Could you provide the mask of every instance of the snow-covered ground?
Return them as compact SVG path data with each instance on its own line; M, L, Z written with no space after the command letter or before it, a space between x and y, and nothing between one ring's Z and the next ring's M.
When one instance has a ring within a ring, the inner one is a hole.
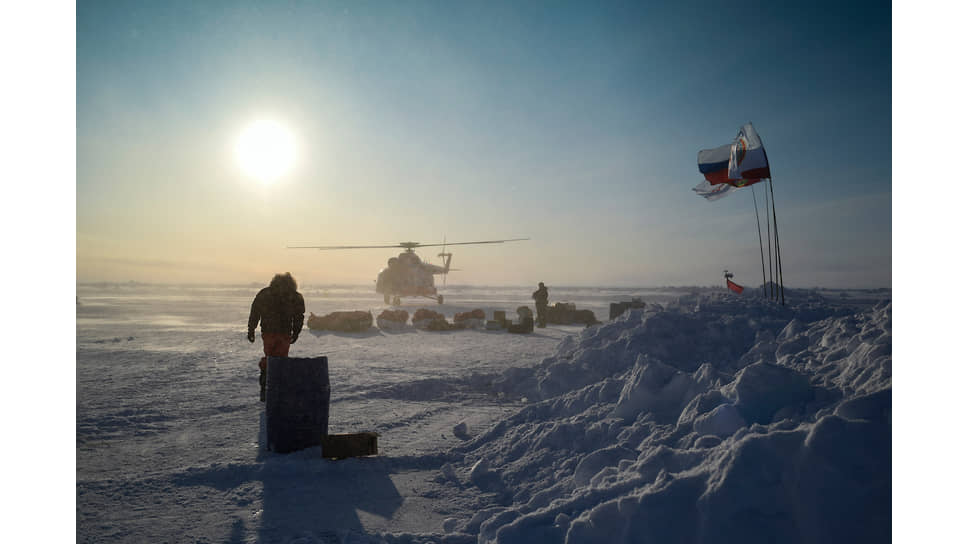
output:
M377 431L381 456L339 461L321 460L318 447L284 455L266 451L263 404L258 401L257 366L262 347L244 340L249 303L260 286L185 287L130 285L78 285L77 337L77 542L883 542L891 536L891 291L787 290L787 306L763 301L752 288L742 298L713 289L551 289L551 298L594 310L602 326L551 326L526 336L483 330L328 333L306 330L291 350L292 357L328 355L332 388L330 432ZM409 299L405 309L429 308L447 315L476 308L508 311L530 303L531 288L479 288L448 287L444 306ZM382 300L367 287L304 287L308 311L321 315L338 310L383 310ZM652 304L608 322L608 304L635 296Z

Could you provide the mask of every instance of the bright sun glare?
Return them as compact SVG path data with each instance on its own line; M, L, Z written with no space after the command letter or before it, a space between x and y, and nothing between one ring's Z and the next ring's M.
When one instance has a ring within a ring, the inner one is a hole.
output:
M292 168L296 158L296 144L295 139L291 131L281 123L271 120L258 120L248 125L241 133L236 143L235 150L236 159L243 173L262 182L267 183L274 181L286 174Z

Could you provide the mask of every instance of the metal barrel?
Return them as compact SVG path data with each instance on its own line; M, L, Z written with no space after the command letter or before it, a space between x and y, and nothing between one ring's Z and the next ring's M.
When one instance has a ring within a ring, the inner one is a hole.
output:
M266 428L267 448L278 453L287 453L314 446L320 446L321 438L328 433L328 423L330 391L327 357L295 358L270 356L267 361L266 412Z

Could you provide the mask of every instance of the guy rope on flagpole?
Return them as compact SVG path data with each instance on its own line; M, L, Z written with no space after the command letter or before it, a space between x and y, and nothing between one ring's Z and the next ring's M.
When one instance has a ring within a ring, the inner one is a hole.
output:
M751 187L751 193L753 196L754 208L756 216L757 226L757 230L759 241L759 246L761 257L761 269L763 276L763 282L764 298L767 298L766 287L766 279L763 249L761 227L755 195L755 191L753 187Z

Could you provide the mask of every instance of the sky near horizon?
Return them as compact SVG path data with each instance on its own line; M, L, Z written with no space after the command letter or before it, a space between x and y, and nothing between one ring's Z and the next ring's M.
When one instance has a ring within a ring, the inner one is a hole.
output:
M727 268L741 284L758 285L762 280L752 196L754 189L764 221L764 183L709 203L690 190L703 179L696 166L697 151L730 143L742 124L752 120L765 145L773 173L785 285L797 287L890 287L892 282L891 7L890 2L752 2L741 6L728 2L279 2L79 2L77 6L77 281L266 282L277 271L291 271L301 283L370 283L394 250L323 251L286 249L286 245L462 241L531 237L528 242L455 248L450 283L648 286L717 284ZM295 139L296 157L292 170L268 184L244 175L233 149L245 127L262 118L284 125ZM434 262L437 247L417 252Z

